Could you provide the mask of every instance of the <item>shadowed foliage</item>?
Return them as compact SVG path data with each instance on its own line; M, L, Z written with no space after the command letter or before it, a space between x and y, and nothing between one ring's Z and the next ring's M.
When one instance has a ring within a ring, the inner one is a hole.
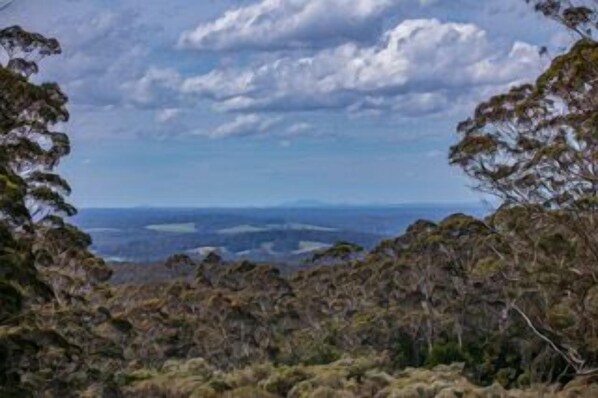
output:
M88 250L90 238L64 221L63 217L75 214L76 210L64 198L71 192L68 183L54 172L61 158L71 152L67 134L53 130L57 124L68 121L67 98L55 83L33 83L29 78L38 72L38 62L44 57L59 54L61 50L57 41L15 26L0 30L0 48L6 61L0 67L0 396L24 396L44 394L50 396L72 393L103 378L96 369L110 366L111 358L120 356L121 348L111 341L100 336L101 325L109 321L109 314L97 313L91 301L94 295L103 295L98 284L108 279L111 272L101 259L96 258ZM104 389L110 389L110 380L105 380Z

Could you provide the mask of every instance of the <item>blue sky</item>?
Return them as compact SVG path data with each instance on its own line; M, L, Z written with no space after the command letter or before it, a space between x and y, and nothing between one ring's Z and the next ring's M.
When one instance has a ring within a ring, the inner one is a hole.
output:
M263 206L304 199L341 203L466 202L480 199L457 169L447 166L447 149L456 140L455 123L469 115L478 101L538 75L550 59L539 56L539 46L547 46L556 55L572 38L549 22L533 14L523 0L160 0L16 0L0 13L0 25L18 25L60 39L64 52L60 57L43 61L41 79L58 81L70 97L71 122L64 127L72 137L73 153L60 167L75 189L72 199L79 207L170 206Z

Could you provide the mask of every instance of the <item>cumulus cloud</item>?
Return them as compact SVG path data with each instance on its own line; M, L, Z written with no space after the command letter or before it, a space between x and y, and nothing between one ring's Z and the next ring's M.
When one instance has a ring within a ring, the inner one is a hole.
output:
M61 39L63 55L43 60L41 80L58 81L69 96L78 130L95 134L117 136L140 134L158 136L192 134L210 129L222 117L213 109L232 112L232 121L219 130L219 134L243 130L256 116L268 120L286 112L331 110L318 115L288 115L289 125L281 122L267 129L254 122L254 133L275 135L279 138L323 134L330 119L345 113L422 116L466 105L502 90L511 83L532 78L541 64L534 47L524 43L512 44L517 38L558 48L566 46L570 38L539 22L537 17L522 0L229 0L194 2L175 0L170 2L123 0L119 2L55 0L32 5L19 0L1 11L8 24L25 24L27 28ZM472 24L449 24L434 19L468 21ZM191 51L176 49L177 41ZM236 121L237 114L254 116Z
M180 47L204 50L223 50L256 49L262 50L321 47L348 41L361 41L375 38L380 30L382 20L390 11L408 0L263 0L257 3L227 11L219 18L199 25L195 29L182 33L179 42Z
M153 29L139 22L139 14L131 9L118 12L104 10L100 12L96 11L81 15L66 16L56 19L56 36L60 39L64 52L62 56L49 59L43 66L44 74L60 81L75 104L101 107L120 104L123 99L123 93L118 90L119 84L133 77L147 66L148 49L142 38L146 35L154 33Z
M493 87L498 88L533 77L544 64L537 47L518 41L509 47L505 47L491 41L484 30L473 24L445 23L435 19L405 20L383 34L378 42L372 45L349 42L333 48L315 51L312 56L288 55L274 60L245 67L216 69L208 73L182 80L180 89L183 93L197 95L214 100L220 110L241 112L302 111L328 109L347 109L353 111L394 111L408 116L438 112Z
M211 138L223 138L237 136L243 136L258 135L266 133L283 120L279 117L269 117L253 114L248 114L244 115L239 115L232 121L224 124L209 132L208 136Z

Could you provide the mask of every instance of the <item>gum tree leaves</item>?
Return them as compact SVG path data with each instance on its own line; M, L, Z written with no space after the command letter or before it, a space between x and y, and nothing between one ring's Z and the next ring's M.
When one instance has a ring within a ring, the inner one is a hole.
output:
M513 88L508 93L494 97L478 106L473 117L461 123L457 128L462 140L451 148L450 161L476 180L480 189L498 195L509 204L534 203L549 208L585 207L595 210L598 187L598 135L596 126L598 121L598 44L588 40L581 40L567 53L556 58L548 70L540 76L534 85L529 84Z
M582 38L565 53L556 57L548 68L535 82L515 87L478 105L473 115L458 125L460 141L450 149L450 163L458 166L477 183L478 188L503 200L502 209L491 217L497 231L509 249L500 253L508 267L504 275L503 299L508 313L524 322L536 337L550 346L573 371L580 374L596 371L597 355L595 344L598 321L583 304L598 283L598 233L598 43L593 38L598 19L594 2L577 2L549 0L532 1L536 10L578 34Z
M61 50L58 41L14 26L0 30L0 358L0 396L28 396L27 390L39 390L54 395L64 395L64 390L74 393L67 385L73 367L85 368L85 358L94 354L93 347L100 339L90 327L98 324L87 304L96 286L110 277L110 271L102 260L92 255L89 250L91 238L66 222L62 217L76 215L76 210L65 198L72 192L69 183L54 171L61 159L71 151L68 135L55 129L70 117L66 107L68 99L56 83L35 83L30 78L39 71L39 61L48 56L59 54Z

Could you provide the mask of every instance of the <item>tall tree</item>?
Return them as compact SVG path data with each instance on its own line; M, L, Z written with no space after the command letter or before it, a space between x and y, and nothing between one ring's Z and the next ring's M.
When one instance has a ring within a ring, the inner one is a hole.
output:
M28 396L28 390L48 389L48 394L58 394L70 383L84 384L85 377L75 375L86 368L85 357L98 350L99 338L93 327L110 318L110 314L93 312L87 303L96 286L111 275L104 262L89 253L90 238L65 221L64 217L75 215L76 209L64 199L71 192L68 183L55 171L61 159L70 152L69 137L55 128L68 120L67 97L56 83L36 83L31 79L39 70L38 62L45 57L60 54L61 50L58 41L14 26L0 30L0 359L0 395Z
M555 58L547 70L533 83L512 88L509 92L495 96L479 105L472 116L457 127L461 140L450 150L450 162L460 167L478 183L478 188L503 199L503 208L493 219L493 226L511 245L506 257L511 264L505 301L516 316L520 316L535 334L550 346L578 373L594 372L597 359L596 330L598 319L587 304L594 299L598 290L598 87L598 44L593 38L596 21L596 2L546 1L533 1L535 9L578 34L581 39L566 52Z
M39 71L38 62L45 57L60 54L61 49L57 40L28 32L17 26L0 30L0 48L4 49L6 61L0 68L0 146L4 150L7 168L21 180L24 193L20 206L26 210L21 219L13 225L13 230L31 239L37 265L55 287L67 285L69 290L64 297L73 297L75 293L88 290L90 283L105 280L110 274L104 263L90 254L87 249L90 243L90 238L64 221L63 216L73 216L77 210L64 199L71 191L69 184L54 171L61 159L70 153L70 140L64 132L54 130L56 126L68 120L69 114L66 108L67 97L56 83L35 84L29 79Z

